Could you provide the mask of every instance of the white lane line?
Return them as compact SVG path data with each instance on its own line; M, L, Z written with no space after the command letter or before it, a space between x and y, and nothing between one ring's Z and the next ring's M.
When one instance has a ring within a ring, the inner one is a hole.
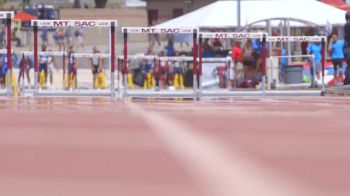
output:
M189 171L198 182L200 186L208 195L223 196L231 196L236 195L249 196L253 195L268 196L286 196L291 195L296 196L309 195L314 192L307 191L300 187L297 187L295 183L288 182L281 176L273 175L266 170L260 167L233 149L230 149L230 153L225 148L225 146L211 138L201 135L199 131L187 126L183 123L177 121L168 117L163 114L152 112L148 112L136 104L128 102L127 104L130 109L145 119L156 135L160 137L171 152L188 167Z

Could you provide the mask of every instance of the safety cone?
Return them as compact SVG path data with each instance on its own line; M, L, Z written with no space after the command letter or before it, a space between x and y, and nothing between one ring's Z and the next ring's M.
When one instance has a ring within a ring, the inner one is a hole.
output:
M45 72L43 71L42 70L39 74L39 87L41 88L45 88L46 86L45 76Z
M128 78L128 88L132 89L133 87L133 77L131 73L128 73L127 80Z
M65 76L64 87L66 89L70 88L69 87L70 74L68 74Z
M179 84L179 75L180 74L176 73L173 80L173 85L175 89L178 89L180 85Z
M148 82L146 78L143 83L143 87L144 89L148 89Z
M184 82L184 78L183 74L179 74L180 87L181 89L185 89Z
M147 79L148 89L151 89L153 86L153 78L151 73L147 73Z
M100 72L98 75L99 86L98 87L102 89L106 89L107 88L107 84L106 79L104 72Z

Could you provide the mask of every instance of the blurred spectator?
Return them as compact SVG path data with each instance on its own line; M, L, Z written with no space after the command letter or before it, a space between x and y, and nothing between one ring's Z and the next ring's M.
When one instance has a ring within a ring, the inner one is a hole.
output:
M171 47L175 47L174 46L175 35L173 34L167 34L167 46Z
M349 10L346 14L345 19L346 17L346 22L344 26L344 30L345 38L344 36L345 41L344 46L344 54L345 60L347 65L345 73L345 78L344 83L345 85L349 85L350 83L350 13Z
M5 31L5 27L1 25L0 30L0 48L4 48L6 44L4 43L6 42L5 35L6 35Z
M59 36L58 29L56 29L53 34L53 38L56 46L59 47Z
M242 52L243 59L243 63L244 65L249 67L253 67L255 63L255 58L254 60L253 53L254 51L252 45L252 41L250 40L248 40L243 49L243 54Z
M74 0L74 6L72 7L77 8L81 8L81 5L80 0Z
M5 86L5 82L6 76L5 78L7 71L7 63L5 61L4 55L2 55L0 59L0 88L4 88Z
M58 42L59 51L63 51L65 48L64 37L65 39L65 32L63 28L58 28L57 31L57 44Z
M203 57L211 57L213 56L212 52L212 48L211 46L208 38L207 37L204 41L202 46L203 50Z
M79 29L78 27L74 33L75 38L76 36L77 44L77 51L79 48L83 48L84 44L83 46L83 38L84 34L83 36L84 31L83 27L79 27Z
M159 38L159 34L155 33L156 34L149 34L149 46L153 51L154 45L155 47L155 43L156 41L159 46L161 46L161 44ZM154 25L158 24L157 20L153 20L155 21L152 21L150 26L156 26Z
M41 35L40 36L42 40L42 44L44 45L48 45L48 31L49 31L47 27L44 27L41 32Z
M322 51L322 47L321 43L309 43L307 49L308 55L312 55L314 56L313 61L315 68L315 70L313 70L313 66L312 65L310 66L311 70L311 74L314 78L313 72L315 71L317 79L320 79L321 62L322 58L321 51Z
M237 87L237 79L243 79L242 74L243 70L242 57L242 50L240 44L240 42L236 42L235 44L234 42L234 47L233 47L231 52L232 62L233 62L230 67L229 79L230 79L231 84L231 88L233 89ZM244 74L243 75L244 77Z
M66 28L65 31L65 35L66 45L71 45L72 41L72 26L71 28L70 26Z
M23 6L29 6L30 2L30 0L22 0Z
M284 56L287 56L287 52L286 52L285 48L281 47L281 56L282 56L280 60L279 67L279 80L284 82L286 77L285 74L286 69L288 64L287 63L287 58Z
M334 68L334 79L337 80L341 72L338 68L342 69L342 62L344 58L343 50L344 44L344 40L340 40L339 41L338 36L336 33L332 33L329 38L329 40L328 51L329 51L331 55Z
M169 34L167 35L168 37L167 46L165 47L166 51L166 55L169 56L174 56L175 51L174 48L174 34Z
M251 42L253 50L259 54L261 54L262 49L262 45L260 40L258 39L252 39Z
M216 38L215 38L212 44L212 48L215 56L221 56L222 48L223 50L223 45L220 39Z
M18 84L20 84L22 78L24 83L24 79L26 75L26 77L28 82L28 88L30 88L30 74L29 74L31 67L31 61L30 57L26 56L23 54L22 53L22 58L20 59L19 68L20 69L18 77Z
M17 27L13 29L11 33L12 34L11 37L12 41L16 41L16 47L21 47L22 46L21 41L22 40L18 37L17 36L16 32L17 34Z
M45 4L42 4L42 5L39 10L38 17L38 19L46 19L47 18L46 13Z

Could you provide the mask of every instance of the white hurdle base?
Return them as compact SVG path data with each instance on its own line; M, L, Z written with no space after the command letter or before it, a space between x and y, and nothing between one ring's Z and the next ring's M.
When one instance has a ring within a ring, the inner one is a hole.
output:
M193 98L195 97L193 89L189 89L187 90L162 90L158 91L152 90L128 90L126 96L123 97L140 98Z
M67 90L22 90L21 95L22 96L26 97L31 96L40 96L57 97L61 96L66 97L78 97L82 96L101 97L116 97L116 93L114 90L112 93L110 89L104 89L102 90L98 89L94 90L88 89L75 89L71 91Z
M7 96L8 94L8 93L7 89L0 89L0 96Z
M201 95L201 97L226 97L247 96L321 96L321 90L276 90L256 91L241 91L237 90L237 91L217 90L213 90L207 91L209 90L202 90Z
M11 88L10 90L6 89L0 89L0 96L12 96L13 95L13 91Z

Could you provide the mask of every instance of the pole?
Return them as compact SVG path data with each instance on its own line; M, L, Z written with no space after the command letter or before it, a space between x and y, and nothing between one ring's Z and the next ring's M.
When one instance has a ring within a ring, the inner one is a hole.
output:
M286 28L287 32L287 36L291 36L290 21L288 18L286 21L285 19ZM289 40L287 43L287 55L290 56L291 56L291 43ZM288 60L288 64L291 64L292 59L289 57Z
M262 90L264 94L266 90L266 36L268 35L264 34L263 33L262 44L262 55L261 53L262 59L262 84L263 82L262 86Z
M63 57L62 61L63 71L63 89L65 89L65 82L66 76L65 78L66 72L66 59L65 50L64 48L64 52L62 56Z
M199 34L199 55L198 53L199 57L199 75L198 73L199 77L199 96L201 96L202 76L201 78L202 74L202 49L203 41L202 34Z
M321 96L324 96L326 92L325 91L325 68L326 60L327 48L326 50L327 46L327 42L326 38L322 38L322 85Z
M128 96L127 95L127 78L128 70L127 72L128 66L127 68L128 55L127 57L128 53L127 42L128 37L127 33L127 29L125 28L123 33L124 37L124 52L123 50L124 54L124 58L123 69L122 68L123 72L123 77L124 93L124 97Z
M241 26L241 0L237 0L237 25L239 29Z
M37 91L38 89L38 28L36 20L33 24L34 36L34 90Z
M12 51L11 44L11 13L8 13L7 16L6 20L7 34L7 64L8 68L7 75L7 90L8 94L12 94L12 79L11 81L12 75L12 54L11 49Z
M195 97L197 97L197 89L198 85L197 74L197 54L198 50L197 45L197 30L196 28L193 32L193 92Z
M115 84L115 66L115 22L111 22L110 32L111 40L111 52L110 56L111 72L111 96L115 95L114 94Z

